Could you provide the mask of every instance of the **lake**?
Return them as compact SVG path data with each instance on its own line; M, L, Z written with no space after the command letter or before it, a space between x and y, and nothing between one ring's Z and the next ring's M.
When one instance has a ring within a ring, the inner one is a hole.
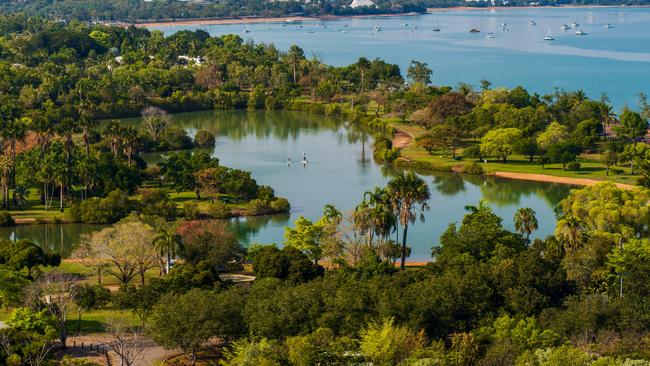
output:
M306 21L301 23L268 23L194 26L178 25L149 28L162 30L167 34L186 29L204 29L213 35L233 33L258 42L272 43L284 51L294 44L300 45L308 56L315 55L324 62L335 65L345 65L355 62L359 57L380 58L399 65L404 76L411 60L425 61L434 72L433 83L454 86L463 81L478 87L480 79L487 79L497 86L513 87L522 85L532 92L545 93L553 92L556 88L568 90L584 89L591 98L598 98L605 92L618 109L624 105L636 106L638 92L650 93L650 8L621 7L617 8L558 8L438 11L432 14L411 16L356 18ZM563 24L571 26L575 21L580 25L574 29L560 30ZM575 36L577 28L588 32L586 36ZM470 28L479 28L482 33L470 34ZM555 41L542 40L550 32ZM494 39L486 38L488 32L493 32ZM604 29L604 24L611 24L614 28ZM374 26L380 26L382 31L374 32ZM504 22L508 31L499 30ZM528 25L531 20L537 22L536 26ZM438 26L441 32L432 32Z
M216 145L212 153L226 166L251 171L258 183L273 186L277 195L288 198L292 205L291 214L235 219L232 224L239 238L245 243L282 243L285 227L302 215L310 219L317 220L326 204L333 204L343 211L350 211L362 200L364 192L387 182L394 172L372 161L372 140L367 134L342 120L296 112L234 111L222 112L206 111L173 115L174 125L187 129L192 136L198 129L205 129L216 135ZM514 229L513 216L519 207L531 207L536 211L540 228L532 237L543 237L553 233L555 225L553 208L568 194L570 187L565 185L503 179L492 177L465 176L449 173L437 173L422 176L429 183L432 197L429 203L431 208L425 215L425 223L418 222L409 229L409 244L412 248L411 260L430 260L431 247L438 245L438 238L451 222L460 221L466 212L464 206L477 203L484 198L502 218L507 229ZM50 249L69 254L81 234L96 230L98 226L67 224L24 226L15 228L17 238L28 238ZM161 154L147 154L143 157L151 164L161 160ZM13 228L2 228L0 236L7 238L13 236ZM299 163L304 152L309 162L305 167ZM289 166L286 158L290 156L295 163ZM124 122L137 123L137 119Z

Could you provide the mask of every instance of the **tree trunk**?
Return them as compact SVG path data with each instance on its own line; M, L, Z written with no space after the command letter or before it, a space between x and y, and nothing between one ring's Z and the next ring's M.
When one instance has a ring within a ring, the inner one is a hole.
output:
M167 259L165 271L165 274L169 274L170 269L171 265L171 254L168 250L167 255Z
M140 271L140 275L141 285L145 286L145 271Z
M60 212L64 212L64 203L63 205L64 199L64 186L62 182L60 185Z
M404 227L402 241L401 263L400 268L403 272L405 269L406 253L406 249L408 226L408 222Z
M102 269L100 268L98 268L97 271L98 284L101 285L102 283Z

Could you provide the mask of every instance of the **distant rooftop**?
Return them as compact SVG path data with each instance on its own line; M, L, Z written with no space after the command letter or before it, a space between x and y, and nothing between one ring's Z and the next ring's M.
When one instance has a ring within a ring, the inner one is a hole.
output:
M375 4L373 1L369 0L353 0L351 4L349 6L352 8L354 8L366 6L372 7L370 6L375 6Z

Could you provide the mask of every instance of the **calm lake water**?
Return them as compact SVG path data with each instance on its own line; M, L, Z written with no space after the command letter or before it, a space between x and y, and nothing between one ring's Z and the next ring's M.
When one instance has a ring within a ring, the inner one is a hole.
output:
M521 85L534 92L543 93L551 92L556 88L568 90L584 89L591 98L598 98L605 92L616 107L626 105L635 106L638 92L650 93L650 8L563 8L444 11L418 16L384 17L308 21L293 24L273 23L157 27L167 34L186 29L204 29L213 35L233 33L258 42L272 43L284 50L294 44L303 47L307 56L316 55L324 62L335 65L346 65L354 62L361 56L372 58L379 57L389 62L399 64L404 75L411 60L426 61L434 71L433 80L435 84L456 85L462 81L478 87L480 79L490 80L496 86L512 87ZM587 36L575 36L576 29L560 30L563 24L571 26L574 22L580 24L577 28L588 32ZM550 32L555 40L551 42L542 40ZM469 34L470 28L479 28L481 33ZM493 32L494 39L486 39L488 32ZM374 26L381 26L381 32L373 32ZM504 22L509 31L499 30ZM604 24L612 24L612 29L604 29ZM434 27L439 27L441 32L432 32ZM528 25L531 20L537 22L536 26Z
M258 183L274 186L277 195L287 197L292 205L291 214L240 219L233 221L233 226L244 243L282 243L285 226L289 225L301 215L314 220L320 218L324 206L330 203L345 211L351 210L362 200L364 192L387 182L393 173L372 161L372 142L368 135L340 120L293 112L215 112L209 111L173 115L174 124L187 129L192 136L197 129L206 129L216 135L216 145L212 153L226 166L252 171ZM554 184L460 175L447 173L422 176L430 185L432 197L429 203L431 208L424 223L418 222L409 231L409 245L413 247L411 260L425 260L430 258L431 247L438 245L438 238L451 222L460 221L465 213L464 205L477 203L484 198L504 220L505 226L514 230L512 217L519 207L532 207L537 213L540 229L532 236L543 237L553 232L555 223L553 209L569 192L570 186ZM26 226L15 228L18 238L29 238L51 249L68 254L78 239L79 234L96 230L97 226L71 224ZM161 159L158 154L144 156L152 164ZM1 229L0 236L11 237L13 229ZM299 163L304 152L309 162L306 167ZM288 155L295 163L287 166Z

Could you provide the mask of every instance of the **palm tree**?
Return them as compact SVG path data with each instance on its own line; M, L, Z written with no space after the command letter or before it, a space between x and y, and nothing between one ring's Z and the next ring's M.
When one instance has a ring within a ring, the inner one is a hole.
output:
M20 119L9 120L3 124L2 128L0 131L0 135L5 141L9 143L11 163L12 167L10 179L10 184L15 187L15 172L16 150L17 143L24 141L26 136L28 119Z
M4 155L0 155L0 187L2 199L2 208L9 208L9 191L10 173L12 170L12 163L10 157Z
M519 208L515 214L514 219L515 229L523 235L526 234L526 238L529 243L530 234L534 231L538 229L538 222L536 218L536 214L534 210L530 208Z
M569 216L558 221L557 226L555 231L555 235L562 244L566 252L572 253L580 248L585 238L585 232L582 220L573 216Z
M123 135L123 139L124 153L127 157L129 167L132 163L132 159L136 152L138 143L138 133L136 129L132 126L126 126L122 131Z
M364 195L364 200L365 206L368 210L367 217L369 221L373 234L377 235L381 244L385 238L387 238L396 226L397 222L397 217L393 211L393 207L388 190L377 186L373 191L367 191Z
M465 205L464 208L467 211L471 213L476 213L483 209L488 207L487 202L485 199L481 199L478 205Z
M182 245L180 236L171 228L167 229L161 229L156 237L153 242L154 245L159 252L161 256L165 256L166 258L165 274L169 273L171 265L171 259L176 256L181 249L181 245Z
M603 102L598 106L598 111L602 125L603 132L603 136L606 136L607 127L608 127L617 121L617 116L612 106L609 104Z
M124 131L120 124L116 121L111 121L110 123L104 132L104 134L108 140L111 151L115 158L117 156L118 152L120 145L121 147Z
M417 216L415 210L420 210L420 219L424 222L424 217L423 212L429 208L427 202L430 198L430 194L428 186L426 182L411 172L405 173L403 172L388 182L388 191L394 203L394 207L398 208L397 213L399 221L403 227L401 265L401 270L405 270L406 250L407 236L409 223L414 223Z
M342 215L341 211L336 208L333 204L327 204L324 209L323 216L327 221L336 225L340 224L342 220Z
M369 60L365 57L360 57L355 65L359 69L361 78L361 85L360 94L364 94L365 84L365 76L366 70L370 68L371 64Z

